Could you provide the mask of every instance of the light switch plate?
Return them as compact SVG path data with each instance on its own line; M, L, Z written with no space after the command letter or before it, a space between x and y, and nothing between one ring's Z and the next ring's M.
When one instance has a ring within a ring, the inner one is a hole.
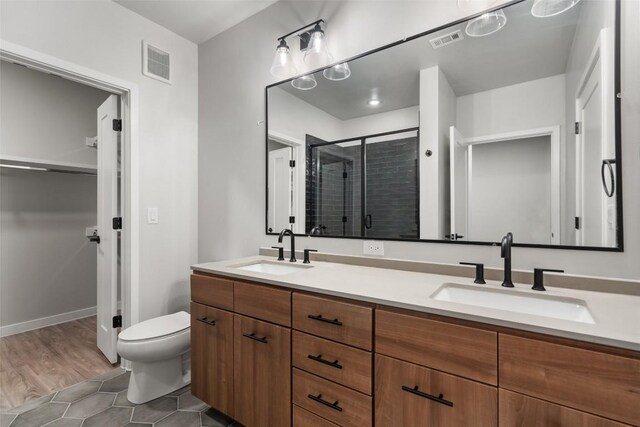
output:
M158 208L148 208L148 214L147 223L150 224L158 224L159 220L158 215Z
M384 256L384 242L380 241L363 241L363 254L366 255Z

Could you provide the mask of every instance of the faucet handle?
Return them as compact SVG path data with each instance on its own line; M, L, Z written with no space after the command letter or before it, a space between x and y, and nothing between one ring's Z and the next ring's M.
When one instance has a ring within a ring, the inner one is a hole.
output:
M272 246L273 249L278 249L278 259L279 261L283 261L284 259L284 247Z
M544 272L551 272L564 273L564 270L552 269L534 268L534 281L533 285L531 289L539 291L546 291L544 284Z
M304 249L304 258L303 263L310 263L310 259L309 258L310 252L318 252L318 250L314 249Z
M479 284L486 284L485 280L484 279L484 264L482 263L460 262L461 265L467 265L474 266L476 267L475 278L474 283Z

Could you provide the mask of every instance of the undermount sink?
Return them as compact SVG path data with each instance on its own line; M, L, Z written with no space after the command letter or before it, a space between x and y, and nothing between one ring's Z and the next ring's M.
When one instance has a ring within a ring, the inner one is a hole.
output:
M275 275L285 275L311 268L314 267L309 265L299 265L286 263L263 261L259 261L254 263L237 266L233 267L242 270Z
M593 324L595 321L585 301L573 298L544 295L537 295L512 289L507 290L469 286L451 283L445 283L429 297L435 300L469 305L551 318Z

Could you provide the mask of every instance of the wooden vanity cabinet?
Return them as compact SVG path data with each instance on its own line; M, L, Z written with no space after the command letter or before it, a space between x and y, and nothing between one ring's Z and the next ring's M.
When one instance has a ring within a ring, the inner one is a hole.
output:
M235 419L242 424L249 427L289 426L291 422L291 335L290 329L237 314L234 314L234 383Z
M234 348L234 335L233 313L196 303L191 303L191 359L192 375L191 390L192 394L204 402L227 414L234 414L234 396L233 392L234 378L233 368Z

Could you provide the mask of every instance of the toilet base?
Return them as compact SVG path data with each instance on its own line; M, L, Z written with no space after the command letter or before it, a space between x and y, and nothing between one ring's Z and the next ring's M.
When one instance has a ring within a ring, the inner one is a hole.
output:
M132 368L127 395L127 399L132 403L137 404L142 404L182 388L190 383L190 375L183 375L183 368L182 359L183 355L178 356L170 359L153 362L131 362L131 368Z

